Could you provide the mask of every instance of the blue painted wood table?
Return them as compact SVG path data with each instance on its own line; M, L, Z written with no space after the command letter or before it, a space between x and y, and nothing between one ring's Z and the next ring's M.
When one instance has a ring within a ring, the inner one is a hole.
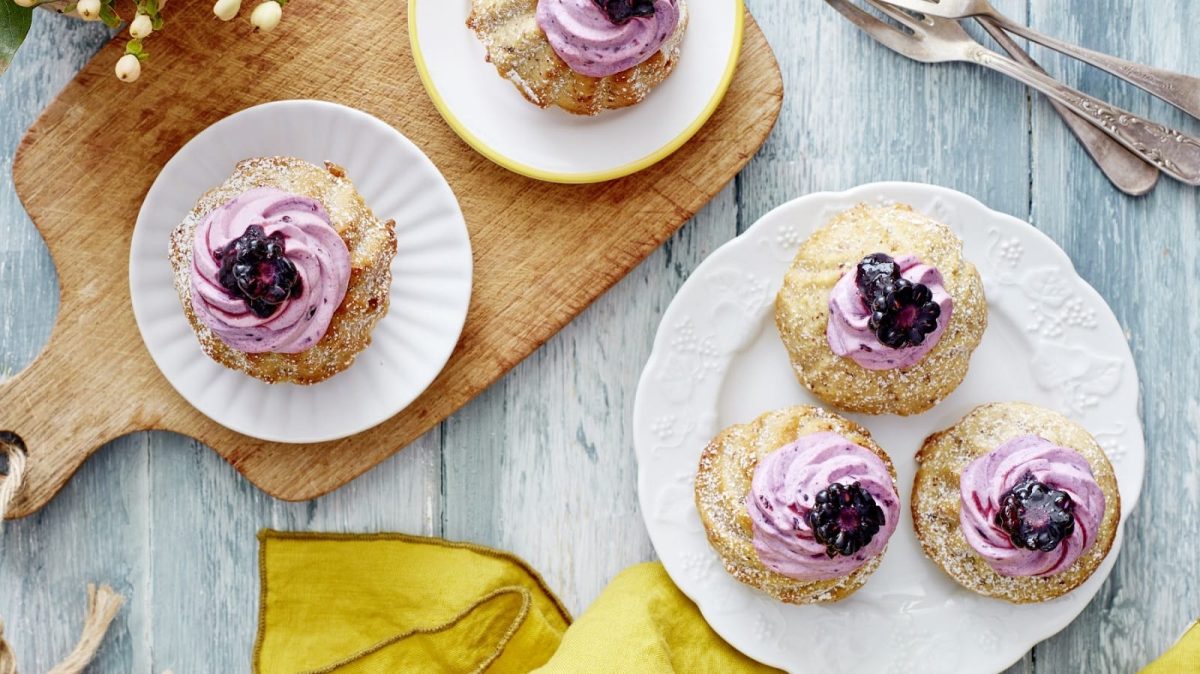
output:
M256 532L262 527L356 532L390 530L468 540L513 551L540 569L573 611L580 612L621 568L654 557L638 508L629 420L634 389L662 312L683 280L704 257L774 206L805 193L891 179L931 182L964 191L997 209L1031 221L1065 248L1082 274L1110 302L1128 335L1140 370L1148 453L1146 485L1114 572L1084 614L1062 633L1033 649L1013 672L1131 672L1164 650L1200 612L1200 220L1197 191L1166 180L1148 198L1130 199L1112 189L1043 101L1010 82L967 65L922 66L892 54L861 35L822 3L748 0L782 64L788 96L774 135L739 177L675 237L555 338L470 405L374 471L327 497L299 504L276 502L245 482L216 454L183 437L152 432L121 439L98 453L45 511L7 526L0 541L0 614L25 672L44 672L71 648L80 630L86 582L110 582L130 600L104 644L93 672L234 672L247 670L257 613ZM48 338L56 314L57 286L53 263L11 188L11 160L20 137L45 105L109 36L104 27L39 13L29 42L0 83L0 377L11 376L30 362ZM1200 74L1200 52L1194 48L1195 6L1187 0L1130 3L1117 0L1062 0L1052 3L1004 0L1000 9L1058 37L1165 68ZM1196 121L1105 75L1035 49L1052 72L1103 98L1196 133Z

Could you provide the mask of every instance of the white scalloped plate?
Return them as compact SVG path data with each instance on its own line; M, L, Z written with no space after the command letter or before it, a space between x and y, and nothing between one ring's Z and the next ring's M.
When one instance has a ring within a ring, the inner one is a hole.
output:
M1045 235L1016 218L993 211L966 195L944 188L912 183L879 183L839 193L814 193L771 211L745 233L711 254L685 283L665 313L636 395L634 421L641 507L653 544L673 580L700 608L708 622L727 641L754 659L791 671L830 674L855 671L948 673L999 672L1034 646L1062 629L1081 612L1108 576L1120 548L1122 530L1100 569L1079 589L1056 600L1025 607L983 597L960 587L921 554L907 505L915 472L913 455L926 435L951 425L979 403L1019 399L1061 411L1085 425L1103 445L1116 469L1125 520L1137 501L1143 479L1145 451L1138 406L1138 377L1119 323L1101 297L1076 274L1067 255ZM700 451L721 427L750 420L765 411L794 404L820 404L794 378L774 324L773 299L801 241L833 215L858 203L905 202L951 226L965 242L965 256L980 268L988 298L991 322L964 383L935 409L915 417L847 415L867 427L895 461L905 514L876 574L852 597L832 605L794 606L781 603L729 577L707 541L693 500L693 482Z
M689 0L690 19L677 69L642 102L635 106L590 117L574 116L558 108L541 109L530 103L486 61L486 51L466 22L471 10L471 0L408 0L410 39L416 67L436 108L456 133L479 153L509 170L539 180L563 183L592 183L615 179L644 169L672 154L693 136L714 113L732 81L742 44L744 25L743 0Z
M165 377L186 400L214 421L240 433L268 441L310 443L343 438L373 427L404 409L433 381L452 353L465 321L472 285L472 254L465 221L452 190L434 164L411 141L382 121L356 109L321 101L282 101L249 108L212 125L186 144L164 167L146 196L133 234L130 258L130 285L134 314L148 350ZM375 328L371 344L349 369L317 385L267 384L213 362L202 351L175 292L168 255L169 234L206 191L222 183L242 158L290 155L318 164L327 160L342 165L377 217L396 220L397 245L388 313Z

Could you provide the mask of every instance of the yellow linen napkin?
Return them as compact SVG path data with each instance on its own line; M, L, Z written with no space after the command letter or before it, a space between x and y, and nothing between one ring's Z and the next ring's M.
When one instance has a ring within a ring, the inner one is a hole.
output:
M772 673L780 671L756 662L729 646L708 625L697 608L673 583L659 562L636 565L619 574L579 619L566 631L559 649L544 667L535 671L539 674L608 674L616 672L635 672L648 674L693 673Z
M393 534L367 535L308 534L267 531L260 533L260 624L252 668L260 674L390 674L396 672L527 672L546 663L570 622L569 614L536 573L514 556L476 546Z
M1193 623L1175 645L1157 660L1142 670L1140 674L1195 674L1200 671L1200 620Z
M395 672L536 672L543 674L634 672L649 674L681 672L775 672L728 647L707 625L694 605L675 587L659 563L637 565L619 575L581 619L572 626L569 614L537 574L515 556L478 546L393 534L369 535L308 534L265 531L260 534L260 622L253 666L257 674L391 674Z

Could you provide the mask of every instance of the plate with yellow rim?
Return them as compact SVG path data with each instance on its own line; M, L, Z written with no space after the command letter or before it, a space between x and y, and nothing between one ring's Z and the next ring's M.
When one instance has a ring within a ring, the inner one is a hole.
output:
M575 116L557 108L541 109L530 103L487 62L483 46L466 24L473 0L409 0L409 31L415 63L431 99L452 129L479 153L507 169L535 179L561 183L596 183L627 176L665 159L689 140L710 119L729 88L741 50L745 16L743 0L689 0L690 19L677 69L641 103L622 110L609 111L593 117Z

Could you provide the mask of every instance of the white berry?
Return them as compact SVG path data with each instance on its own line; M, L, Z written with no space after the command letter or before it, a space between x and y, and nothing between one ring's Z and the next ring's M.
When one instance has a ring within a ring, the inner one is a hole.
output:
M76 10L80 17L87 21L94 21L99 20L101 9L101 0L79 0L76 6Z
M14 0L17 5L23 7L33 7L39 0Z
M138 14L131 23L129 31L132 38L140 40L150 35L153 31L153 23L150 17L145 14Z
M282 16L282 8L279 3L272 0L268 0L258 5L253 11L250 18L252 24L258 31L267 32L274 30L280 23Z
M141 64L139 59L134 54L126 54L119 59L116 65L115 70L116 75L121 81L130 83L135 81L140 77L141 71Z
M241 8L242 0L217 0L213 9L215 15L222 21L229 21L236 17Z

